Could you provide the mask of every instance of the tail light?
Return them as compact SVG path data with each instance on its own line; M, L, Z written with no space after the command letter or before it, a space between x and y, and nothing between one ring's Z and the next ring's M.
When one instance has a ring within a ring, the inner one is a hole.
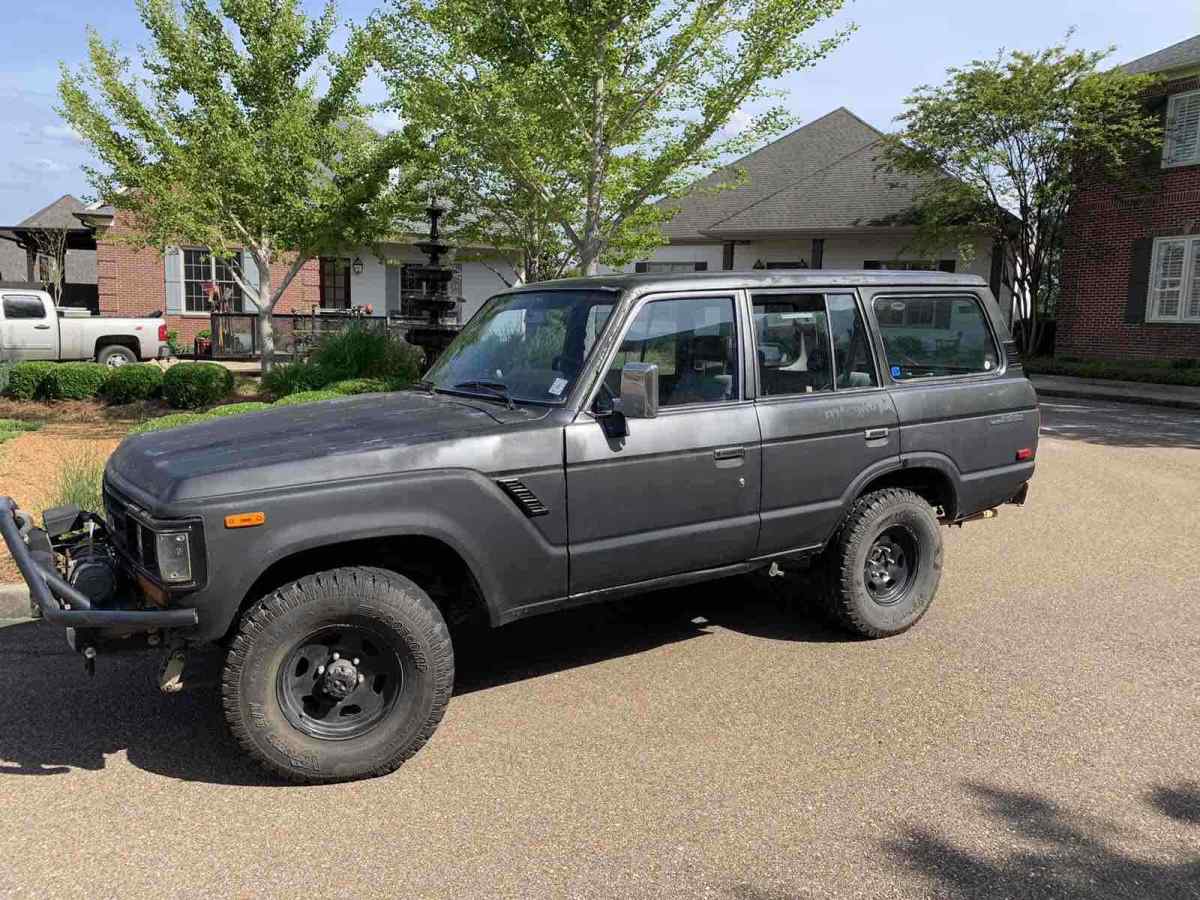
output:
M1034 455L1034 450L1031 448L1023 448L1016 451L1016 461L1027 461L1033 459Z
M164 322L159 325L158 332L158 340L165 343L168 339L168 331L167 324Z

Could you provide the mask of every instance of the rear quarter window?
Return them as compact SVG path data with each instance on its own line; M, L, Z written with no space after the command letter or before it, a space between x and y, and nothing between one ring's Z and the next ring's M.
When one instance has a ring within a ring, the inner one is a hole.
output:
M894 380L901 381L920 378L983 374L995 371L999 366L999 351L979 299L971 294L915 297L876 296L873 306L885 348L890 373Z

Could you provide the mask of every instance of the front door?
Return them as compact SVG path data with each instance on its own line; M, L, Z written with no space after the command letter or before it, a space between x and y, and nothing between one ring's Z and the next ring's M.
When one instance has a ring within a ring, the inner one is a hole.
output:
M755 291L751 296L758 367L758 409L763 441L762 533L757 555L811 548L824 544L840 521L850 492L865 478L898 464L899 438L895 405L882 388L872 344L854 293L788 290Z
M629 419L627 438L607 439L598 421L585 411L565 430L570 554L570 592L576 594L739 562L753 555L757 540L761 464L759 426L753 402L745 399L741 330L736 296L729 292L655 298L641 301L609 366L604 386L615 395L619 392L621 367L627 362L650 362L659 366L659 413L655 419Z
M58 336L57 323L51 318L52 312L47 309L47 304L40 295L24 293L4 293L0 298L0 357L13 361L58 359L57 340Z

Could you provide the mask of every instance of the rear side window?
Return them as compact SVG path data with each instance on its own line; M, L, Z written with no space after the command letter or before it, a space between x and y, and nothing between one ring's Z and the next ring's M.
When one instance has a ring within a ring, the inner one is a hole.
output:
M888 364L893 379L897 380L994 372L999 363L998 350L977 297L948 295L931 297L907 297L879 296L874 299L874 309L886 350Z
M23 295L12 294L4 296L3 301L4 316L8 319L41 319L46 317L43 301L39 297L32 295Z

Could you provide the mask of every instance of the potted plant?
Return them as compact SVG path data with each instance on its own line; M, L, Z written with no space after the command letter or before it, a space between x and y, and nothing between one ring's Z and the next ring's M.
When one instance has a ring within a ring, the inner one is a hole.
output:
M196 357L201 357L210 358L212 354L212 347L211 334L210 330L206 329L198 332L195 339L195 353Z

